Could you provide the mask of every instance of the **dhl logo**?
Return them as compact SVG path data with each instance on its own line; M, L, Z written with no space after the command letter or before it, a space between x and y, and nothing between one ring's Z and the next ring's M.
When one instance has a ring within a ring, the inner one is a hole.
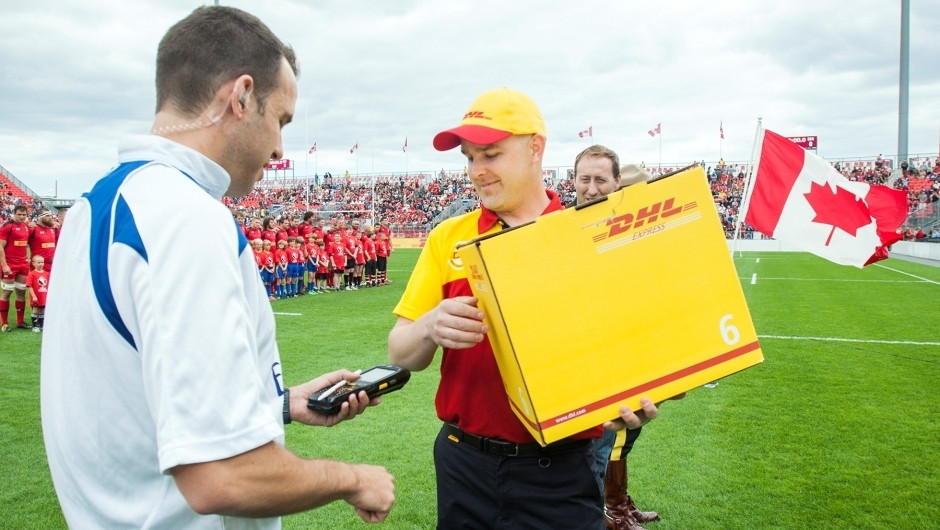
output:
M464 115L463 120L472 119L491 119L485 116L484 112L480 111L469 111Z
M674 216L682 212L696 208L698 204L694 201L675 207L676 198L672 197L663 201L642 207L636 212L627 213L607 219L605 224L609 228L607 232L593 236L593 241L598 242L629 231L638 229L646 225L650 225L660 220Z

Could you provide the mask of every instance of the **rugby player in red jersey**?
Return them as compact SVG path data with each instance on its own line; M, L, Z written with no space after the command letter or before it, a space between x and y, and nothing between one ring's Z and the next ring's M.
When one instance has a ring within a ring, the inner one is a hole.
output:
M36 225L30 229L29 236L29 242L30 256L42 256L44 260L44 271L51 272L55 249L59 234L52 212L48 210L44 210L40 212Z
M23 205L18 205L14 207L12 219L0 226L0 270L3 274L0 278L0 331L9 333L10 329L8 323L9 301L12 293L16 292L15 306L16 316L16 327L24 329L32 329L24 321L26 294L26 280L30 269L27 257L27 248L30 229L26 222L27 218L27 207Z
M256 239L262 239L262 235L261 222L260 218L256 217L251 218L250 225L246 226L245 233L246 239L250 241L254 241Z

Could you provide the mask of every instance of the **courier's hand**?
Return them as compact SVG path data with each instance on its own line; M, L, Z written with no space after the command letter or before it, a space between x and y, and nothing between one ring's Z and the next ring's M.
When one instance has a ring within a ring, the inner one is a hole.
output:
M477 308L477 298L470 296L462 296L443 300L431 313L426 322L429 327L429 336L439 346L457 349L463 349L471 347L481 342L484 338L488 328L483 322L483 312Z
M308 399L311 393L322 392L340 380L353 381L357 380L361 375L342 369L321 376L306 383L290 388L290 408L292 421L300 422L308 425L333 426L345 420L351 419L365 411L367 407L380 404L382 398L376 397L370 400L365 391L350 395L347 401L341 405L341 409L337 414L329 416L312 411L307 406Z

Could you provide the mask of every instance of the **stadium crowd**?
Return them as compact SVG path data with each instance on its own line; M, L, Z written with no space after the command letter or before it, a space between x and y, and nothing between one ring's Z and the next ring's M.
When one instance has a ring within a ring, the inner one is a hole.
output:
M392 230L398 235L422 237L442 219L480 206L466 171L442 171L435 175L385 176L374 179L349 177L335 178L328 173L309 185L304 181L262 181L255 190L241 200L223 199L254 249L259 272L271 300L302 295L344 291L387 284L387 260L392 251ZM891 182L891 163L879 157L873 160L832 164L849 180L890 186L907 191L911 223L900 227L904 240L940 242L940 225L934 217L940 206L940 158L919 158L901 164L901 174ZM29 247L45 245L45 269L51 271L54 243L65 212L55 213L0 172L0 230L27 233ZM721 161L711 167L703 164L727 238L733 238L746 181L744 164L726 164ZM573 203L576 195L571 177L556 179L547 174L544 184L558 193L564 205ZM29 328L24 322L25 304L18 295L16 327ZM739 238L754 238L754 231L742 222ZM679 168L648 168L654 176ZM41 317L39 305L34 308L33 329ZM15 213L26 207L25 222L17 221ZM374 228L368 224L374 219L380 219ZM14 241L0 241L4 245L14 245Z
M283 215L296 216L306 209L333 213L332 218L348 221L354 216L371 212L374 203L376 217L388 220L393 227L411 227L420 232L426 232L441 220L440 214L454 204L462 206L461 210L477 208L478 204L471 183L464 172L442 172L430 178L424 175L409 177L383 178L374 183L347 178L340 181L325 179L321 185L308 188L302 183L274 188L260 188L239 203L229 202L233 212L249 215L264 215L274 205L284 205ZM940 157L917 159L910 165L901 163L902 173L892 186L907 191L910 213L923 217L932 215L940 205ZM746 167L741 164L727 164L720 161L713 166L705 166L714 199L728 237L732 237L745 186ZM837 163L833 165L849 180L881 185L887 184L891 171L890 163L879 156L874 161ZM546 178L546 186L558 192L566 205L574 200L574 189L570 178L554 179ZM742 224L740 237L753 237L752 229ZM654 175L678 168L648 168ZM902 228L906 238L909 230L913 230L915 240L918 229L906 226Z
M387 260L392 251L392 227L412 227L423 234L441 219L441 214L456 204L462 209L449 211L449 215L480 206L465 172L442 172L429 180L421 176L358 183L348 177L338 182L326 177L320 186L293 185L259 187L241 201L224 199L253 249L260 276L272 301L290 297L344 291L387 284ZM37 270L47 270L42 288L25 285L16 291L16 327L41 332L45 293L53 260L55 243L64 214L55 215L37 199L32 199L0 177L0 233L8 234L0 242L11 250L19 243L30 248L30 260L41 254ZM940 157L902 164L902 174L892 185L907 192L910 214L923 219L940 209ZM745 166L720 163L705 170L727 238L732 238L745 186ZM836 164L836 168L850 180L885 185L891 174L890 165L879 160L870 165ZM940 224L904 226L900 229L904 240L940 242ZM572 178L546 179L544 184L558 193L564 205L574 203L575 193ZM15 326L7 322L10 301L0 300L3 332ZM33 317L31 326L24 323L26 288L30 293ZM753 231L742 222L740 238L753 238ZM368 223L374 216L381 221L373 228ZM36 290L42 291L42 301L35 297ZM24 241L11 241L21 235Z

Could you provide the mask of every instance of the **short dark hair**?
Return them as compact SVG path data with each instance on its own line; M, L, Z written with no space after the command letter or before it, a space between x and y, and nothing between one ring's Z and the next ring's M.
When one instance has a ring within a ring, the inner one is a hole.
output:
M157 112L169 105L184 115L199 115L212 99L220 86L243 74L250 75L254 81L253 92L261 109L266 97L277 87L282 57L287 60L296 76L299 72L294 51L278 39L269 28L256 17L239 9L225 6L201 6L170 28L161 41L158 48L156 72Z
M613 150L601 145L595 144L585 149L577 155L572 174L573 178L577 176L577 165L583 156L588 156L592 158L606 158L610 160L612 164L612 173L614 178L618 178L620 175L620 168L621 168L618 155Z

